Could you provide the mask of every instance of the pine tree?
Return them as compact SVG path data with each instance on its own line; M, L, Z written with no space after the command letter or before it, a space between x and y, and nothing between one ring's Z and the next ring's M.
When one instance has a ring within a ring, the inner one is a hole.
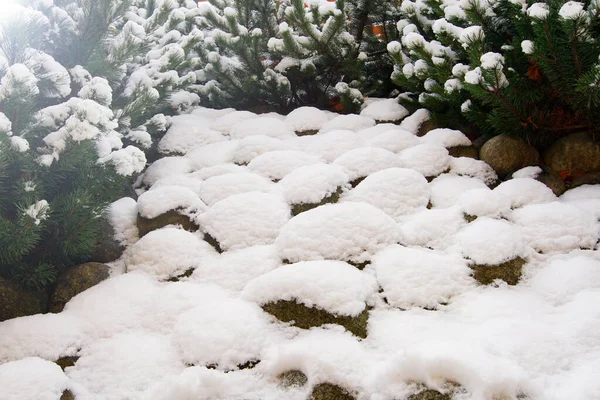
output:
M438 118L456 126L463 126L465 119L474 122L485 134L492 135L502 133L518 135L535 144L542 146L565 134L581 130L597 135L600 115L600 3L593 1L580 2L555 0L542 3L524 3L507 0L492 1L464 0L455 4L436 0L403 2L401 9L404 18L397 25L402 34L402 42L393 42L387 47L397 63L392 77L399 86L410 91L401 97L406 105L423 106L433 111Z
M141 171L146 162L143 152L134 146L123 147L118 120L110 108L113 93L108 81L100 77L94 77L76 61L89 62L92 58L87 55L78 60L67 57L62 65L62 47L80 40L81 30L72 25L67 13L47 8L38 10L26 9L2 25L0 41L0 188L0 244L0 275L24 285L40 288L52 282L61 269L88 259L96 245L101 222L106 206L121 195L125 176ZM76 3L66 4L66 10ZM50 18L42 10L49 12Z

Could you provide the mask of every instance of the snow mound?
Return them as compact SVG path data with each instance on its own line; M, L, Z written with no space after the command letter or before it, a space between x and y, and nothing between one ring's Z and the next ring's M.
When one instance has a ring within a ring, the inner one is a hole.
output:
M180 187L184 187L189 189L198 195L200 192L200 188L202 180L197 177L194 173L190 173L186 174L182 174L174 175L164 178L158 180L149 190L152 190L163 187L171 186Z
M267 152L282 150L286 150L288 146L285 141L272 137L261 135L247 137L239 141L239 148L235 154L233 161L239 164L247 164L252 161L256 157Z
M290 125L291 125L296 132L308 131L321 129L330 119L327 113L314 107L301 107L294 110L287 115L285 121Z
M322 161L319 157L299 151L285 150L280 151L272 151L264 153L256 157L248 164L248 168L252 171L256 172L272 180L279 180L292 171L297 168L303 166L320 163Z
M189 160L194 170L198 170L204 168L232 162L239 147L239 141L235 140L236 141L224 141L198 147L188 152L185 157Z
M144 173L143 183L149 186L154 185L158 180L175 175L190 173L194 169L189 159L184 157L175 156L173 157L165 157L158 160L151 164Z
M196 235L181 229L173 228L163 228L148 233L127 250L125 256L125 261L128 271L141 271L160 279L164 279L182 274L191 268L196 268L206 259L214 256L215 252L211 246Z
M403 150L420 144L420 139L410 132L399 128L394 128L378 134L366 142L370 146L383 148L392 152L397 153Z
M326 133L331 131L340 130L344 130L359 131L359 130L375 126L376 124L375 120L370 117L353 114L346 115L340 115L332 119L323 125L319 133Z
M504 262L526 255L526 250L523 244L523 239L519 228L508 222L503 220L498 220L487 217L481 217L469 224L456 235L457 242L465 257L480 265L498 265Z
M311 261L282 266L270 272L251 281L242 292L242 298L262 305L283 300L289 301L294 300L309 307L316 307L337 315L357 316L365 309L367 301L377 292L378 286L376 280L371 276L342 261L326 261Z
M464 176L457 176L450 174L442 174L434 179L430 184L431 196L431 202L434 207L439 208L446 208L455 205L460 197L464 194L472 190L481 189L489 189L483 182L478 179Z
M408 110L398 103L397 99L384 99L382 100L372 101L361 111L360 115L372 118L378 121L398 121L409 115Z
M564 203L573 205L586 211L595 216L596 219L600 220L600 185L583 185L567 191L560 197L560 201Z
M481 217L485 216L493 218L500 218L508 214L511 209L511 202L507 197L488 188L483 189L476 189L470 190L459 197L456 203L462 212L471 216Z
M518 178L529 178L534 179L538 177L543 171L539 166L529 166L521 169L513 173L512 176L513 179Z
M137 204L138 213L143 217L149 219L155 218L171 210L181 209L182 214L189 215L193 215L200 211L206 210L206 206L194 191L188 188L179 186L161 186L148 191L139 196Z
M286 138L295 137L294 129L287 123L279 119L271 117L258 117L250 119L246 119L233 125L230 129L230 137L240 139L255 135L261 135L279 138Z
M356 133L348 130L334 130L327 133L301 137L296 140L299 149L319 156L328 162L332 162L337 158L346 152L364 146L364 141Z
M385 149L374 147L361 147L347 152L336 159L333 164L342 167L348 175L351 181L363 177L365 177L372 173L385 169L399 166L399 160L397 155Z
M273 243L281 228L290 219L290 211L289 207L280 196L256 192L251 192L230 196L216 203L206 212L198 217L201 226L218 241L223 250L235 250L256 245L264 245Z
M348 176L341 167L334 165L320 163L297 168L285 176L277 185L286 200L290 204L314 204L331 195L337 191L340 187L345 188L348 184L349 180Z
M236 369L238 364L242 364L250 360L260 360L262 350L266 343L274 339L268 334L275 330L268 316L256 305L239 299L229 298L223 291L216 288L202 288L206 293L206 299L197 306L181 314L173 330L173 342L178 349L182 359L186 364L205 365L217 364L220 369Z
M221 132L209 129L211 121L194 115L179 115L172 117L172 125L167 132L162 138L158 144L158 150L162 153L174 153L185 154L194 147L205 145L221 141L226 139Z
M422 143L438 144L446 148L460 146L467 146L471 145L471 142L461 131L443 128L437 128L439 129L434 129L425 134L421 139Z
M384 291L383 295L391 306L403 308L418 307L434 308L441 303L447 303L450 298L474 287L474 280L470 277L471 271L464 259L455 255L424 249L407 248L397 245L393 245L384 249L375 255L371 268L375 270L377 279Z
M300 214L291 219L281 230L276 242L281 257L291 262L331 259L361 263L370 259L372 255L382 248L395 242L396 234L396 225L393 219L380 210L368 204L347 202L342 204L326 205L317 208Z
M67 389L69 385L69 380L60 367L55 363L36 357L31 357L11 362L0 365L0 387L2 391L2 398L5 400L55 400L60 398L63 391Z
M269 272L281 265L281 261L274 245L263 245L261 246L254 246L238 250L228 251L210 259L199 268L195 270L190 279L195 282L212 283L217 284L224 288L236 291L241 291L252 279Z
M591 215L577 207L559 202L550 202L552 203L526 205L512 212L509 217L514 223L521 227L522 232L525 243L542 253L567 252L579 248L592 248L598 240L600 228L597 221Z
M138 210L137 202L132 198L124 197L111 204L108 209L108 215L110 223L114 231L114 239L122 245L130 245L137 241L139 233L137 226L137 218Z
M399 226L400 243L407 246L420 246L429 248L442 250L448 248L453 242L453 235L463 227L466 223L460 210L455 207L441 209L426 209L408 216Z
M78 359L76 366L68 371L69 378L79 387L85 388L80 398L100 398L108 400L130 399L139 398L142 392L154 382L166 376L180 372L186 367L180 360L176 349L170 341L170 337L142 331L133 331L118 334L110 338L94 342L82 350L81 358Z
M420 209L425 209L429 201L430 195L430 190L426 179L419 173L413 170L400 168L389 168L372 174L367 177L353 189L342 198L342 201L359 202L370 204L380 209L398 221L403 216L410 214Z
M430 119L430 112L425 109L419 109L409 116L404 119L400 125L400 128L408 131L416 135L417 135L419 129L424 122Z
M239 173L248 172L247 167L228 163L226 164L220 164L208 167L201 168L201 169L188 175L196 179L198 179L198 183L201 184L203 180L206 180L212 177L228 173Z
M208 205L212 205L228 197L233 195L256 191L263 192L269 192L273 187L273 183L262 176L251 172L242 172L238 173L227 173L211 177L205 180L200 187L201 193L201 197Z
M518 208L529 204L546 203L552 202L557 200L557 198L549 187L542 183L532 178L517 178L503 182L494 189L494 192L501 194L508 198L511 202L511 208Z
M452 158L450 164L450 173L453 174L463 176L468 176L479 179L487 185L491 185L498 181L498 177L493 168L483 161L466 157Z
M356 133L359 137L365 141L368 141L381 134L390 130L399 130L398 126L392 123L381 123L374 126L356 131ZM373 147L379 147L378 145Z
M443 146L425 143L404 150L399 153L401 166L407 168L413 169L427 177L431 177L439 175L449 169L451 160L448 151Z
M229 135L232 127L237 124L243 121L256 118L257 116L256 114L248 111L233 111L217 118L217 119L212 122L210 128L221 132L226 135Z

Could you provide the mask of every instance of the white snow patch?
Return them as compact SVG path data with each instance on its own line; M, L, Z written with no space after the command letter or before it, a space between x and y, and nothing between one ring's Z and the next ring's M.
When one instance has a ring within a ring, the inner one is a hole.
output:
M511 203L509 199L501 193L495 192L488 188L473 189L463 194L461 194L456 203L460 210L467 215L479 217L485 216L493 218L500 218L508 214L511 209Z
M138 205L135 199L128 197L124 197L112 203L108 209L108 217L110 224L113 228L114 232L114 239L122 245L126 246L134 243L138 240L139 234L137 226Z
M440 208L450 207L456 204L460 196L474 189L489 189L481 180L474 178L449 174L442 174L434 179L430 184L431 194L431 202L433 207Z
M290 204L315 204L336 192L340 188L344 189L348 187L349 178L342 168L336 165L320 163L297 168L285 176L277 185L286 200Z
M330 119L327 113L314 107L300 107L287 114L285 121L292 126L295 131L298 132L314 130L320 130Z
M544 171L538 166L529 166L521 169L513 173L512 176L513 179L518 178L528 178L535 179Z
M207 208L195 192L186 187L176 186L161 186L145 192L138 197L137 208L140 215L145 218L150 219L155 218L171 210L177 210L185 215L192 216L199 212L203 211Z
M569 204L576 206L586 211L600 220L600 185L583 185L566 191L560 198L560 201Z
M364 146L364 141L357 133L347 130L335 130L324 133L320 133L316 135L299 137L295 142L299 149L319 156L328 162L332 162L337 158L346 152Z
M198 147L190 151L186 155L186 157L190 162L193 169L199 169L232 162L239 147L239 141L224 141Z
M319 133L326 133L331 131L340 130L345 130L356 131L367 128L375 126L377 124L373 118L365 116L353 114L349 114L347 115L340 115L332 119L323 125Z
M400 243L407 246L419 246L442 250L447 248L453 244L453 235L461 229L466 223L462 213L458 208L453 207L442 209L427 209L410 215L399 224L399 229Z
M69 380L58 365L52 362L36 357L29 357L21 360L10 362L0 365L0 386L2 389L2 398L6 400L55 400L61 397L63 391L69 387Z
M272 182L260 175L250 172L240 172L238 173L226 173L214 176L207 179L201 184L200 189L201 197L208 205L212 205L230 196L255 191L264 192L268 192L275 186Z
M232 127L237 124L245 120L252 119L257 117L257 115L251 112L247 111L232 111L234 112L229 112L224 115L219 117L212 123L210 127L221 132L226 135L229 135Z
M351 181L363 177L365 177L372 173L389 168L398 167L400 163L399 157L392 152L381 148L373 147L361 147L347 152L336 159L333 164L342 167L348 175Z
M367 141L367 144L370 146L383 148L389 151L396 153L413 146L420 144L420 139L408 131L400 128L394 128L396 129L391 129L377 135Z
M377 121L400 121L409 114L408 110L398 103L397 99L387 99L379 100L371 102L361 111L360 115L372 118Z
M400 128L408 131L416 135L421 125L426 121L430 119L430 112L425 109L419 109L409 116L404 119L400 125Z
M542 183L532 178L518 178L503 182L494 189L494 192L501 194L510 199L512 208L518 208L528 204L547 203L558 200L552 191L552 190Z
M470 146L471 142L461 131L449 129L442 128L438 128L430 131L421 138L421 142L425 143L438 144L443 146L447 148L451 147L462 146Z
M211 123L209 119L200 117L195 115L179 115L172 118L172 125L160 141L158 145L158 150L162 153L174 153L185 154L193 148L225 140L223 134L218 131L209 128Z
M272 180L280 180L289 173L300 167L319 163L323 160L314 155L299 151L287 150L281 150L266 152L254 158L248 165L248 169L258 173Z
M188 173L192 171L192 164L188 158L182 157L163 157L150 165L144 173L143 182L145 185L150 186L154 185L158 180L167 178L173 175L184 174Z
M450 164L450 174L454 174L464 176L469 176L480 180L487 185L491 185L498 181L498 177L493 168L483 161L474 159L467 157L460 157L458 158L452 157Z
M295 137L295 133L290 124L287 123L279 119L271 117L258 117L250 119L246 119L233 125L230 130L230 137L240 139L255 135L261 135L278 138L286 138Z
M260 155L272 151L286 150L289 146L286 141L263 135L258 135L254 136L249 136L239 141L239 148L235 154L233 161L242 164L247 164Z

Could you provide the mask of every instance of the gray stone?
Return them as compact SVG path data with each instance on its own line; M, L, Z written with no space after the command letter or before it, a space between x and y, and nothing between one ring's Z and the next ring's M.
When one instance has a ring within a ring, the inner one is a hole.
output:
M600 172L589 172L573 180L573 181L570 186L570 189L575 188L579 186L586 185L596 185L600 184Z
M447 148L449 155L456 158L462 157L466 157L475 159L479 159L479 151L475 146L471 145L469 146L456 146Z
M138 215L137 220L137 224L140 238L150 232L161 228L168 225L181 225L186 230L192 232L196 231L199 229L198 225L193 222L186 216L181 214L175 210L171 210L152 219L148 219Z
M297 387L301 387L305 385L309 381L306 375L300 371L296 370L291 370L281 374L277 377L281 385L286 388Z
M539 159L539 154L536 149L519 139L505 135L499 135L487 141L482 147L479 155L481 160L485 162L492 167L501 179L516 171L524 167L537 164Z
M24 288L13 282L6 280L0 277L0 321L2 321L23 316L38 314L47 312L48 308L48 294L44 291L40 291Z
M564 137L555 142L544 154L544 161L548 166L564 178L576 178L589 172L600 171L600 143L593 140L591 136L585 133L576 133Z
M355 397L350 394L347 390L337 385L329 383L322 383L315 386L312 391L310 399L313 400L355 400Z
M65 270L60 274L55 284L50 303L50 312L57 313L63 310L66 303L72 298L78 294L96 285L109 277L109 267L103 264L91 262L72 267Z
M108 263L116 260L121 257L125 249L119 242L114 239L114 229L106 217L102 222L99 241L93 254L90 258L91 261L102 263Z

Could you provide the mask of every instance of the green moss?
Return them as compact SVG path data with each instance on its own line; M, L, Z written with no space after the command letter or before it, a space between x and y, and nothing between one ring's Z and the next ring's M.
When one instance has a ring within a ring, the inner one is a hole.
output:
M330 195L324 198L318 203L307 203L293 204L291 210L292 216L295 216L303 212L305 212L325 204L330 204L337 203L343 191L343 187L338 187L336 191Z
M73 394L70 390L66 389L62 394L60 398L60 400L74 400L75 398Z
M474 278L479 282L485 285L491 284L494 280L499 279L504 281L510 285L516 285L521 277L522 273L522 267L527 261L520 257L517 258L495 266L485 265L470 265L474 272Z
M350 185L354 188L360 184L366 177L360 177L350 182Z
M214 248L219 253L223 253L223 251L219 243L214 237L207 233L204 233L204 240Z
M408 397L408 400L451 400L451 395L442 393L435 390L429 389L420 392L412 395Z
M469 223L475 221L478 217L476 216L464 213L463 216L465 220Z
M80 357L78 356L64 356L55 361L56 364L60 366L63 371L68 367L70 367L74 366L77 361Z
M240 364L237 366L239 370L252 369L262 361L260 360L248 360L248 361L242 364Z
M137 220L137 224L140 238L150 232L161 228L168 225L181 225L186 230L192 232L196 231L200 228L186 216L181 214L176 210L171 210L155 218L148 219L138 215Z
M355 267L360 270L362 270L367 266L371 264L371 262L372 261L368 260L361 263L359 263L351 261L347 261L347 263Z
M321 326L327 324L337 324L343 326L349 331L355 335L362 338L366 338L367 334L367 326L369 314L368 309L366 309L356 317L344 316L338 316L321 309L309 307L299 303L295 300L289 301L285 300L281 300L276 302L267 304L262 306L265 311L283 322L293 322L294 326L305 329Z
M309 381L306 375L300 371L296 370L290 370L279 375L277 378L282 386L287 388L294 387L301 387L305 385Z
M315 386L312 391L310 399L313 400L355 400L355 397L351 395L348 391L341 387L330 383L322 383Z
M195 269L196 268L190 268L183 273L174 277L167 279L168 282L177 282L184 278L190 277L193 273Z
M296 135L299 136L308 136L317 134L320 131L318 130L306 130L302 131L296 131Z

